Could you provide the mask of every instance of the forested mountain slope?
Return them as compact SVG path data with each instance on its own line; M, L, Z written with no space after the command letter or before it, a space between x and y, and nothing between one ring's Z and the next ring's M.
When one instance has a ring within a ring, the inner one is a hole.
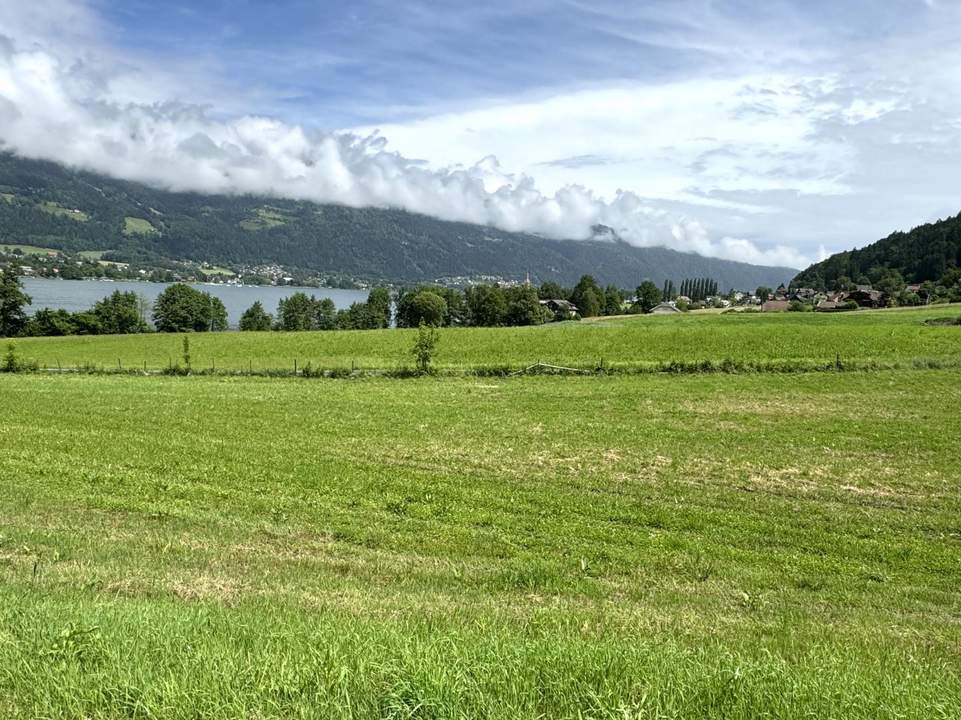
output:
M885 238L863 248L839 253L811 266L796 276L791 285L832 289L846 280L856 283L865 281L877 282L877 278L896 272L908 283L920 283L939 280L950 267L961 267L961 213L960 215L917 227L909 232L895 232Z
M449 222L394 209L348 207L252 196L212 196L172 192L70 169L48 162L29 160L0 153L0 241L68 250L109 250L114 260L180 259L231 265L253 265L270 263L322 273L336 273L361 278L406 282L484 276L520 280L529 272L534 281L554 280L571 286L583 273L591 273L601 282L632 288L644 279L663 280L698 276L716 278L722 288L749 288L786 282L796 271L707 258L663 248L637 248L619 240L605 241L554 240L465 223Z

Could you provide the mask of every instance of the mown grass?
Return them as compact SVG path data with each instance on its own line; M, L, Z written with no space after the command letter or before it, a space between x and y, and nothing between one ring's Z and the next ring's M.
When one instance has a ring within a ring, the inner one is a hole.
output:
M521 367L540 361L574 367L614 366L639 367L656 363L718 361L832 364L838 358L848 363L899 362L910 364L913 359L957 360L961 355L961 334L956 327L925 325L927 319L957 314L957 306L907 311L869 311L833 315L794 313L776 314L668 316L637 316L599 322L551 324L533 328L442 328L436 362L438 368ZM198 334L190 338L195 367L244 370L287 369L308 363L317 368L351 368L383 369L408 365L416 330L394 330L293 333L240 333ZM151 336L112 336L21 339L15 342L22 357L49 366L77 367L91 365L162 368L179 361L182 338L158 333Z
M42 201L38 206L40 210L56 216L65 217L69 218L78 222L87 222L89 219L89 215L82 211L74 212L74 208L66 207L58 203L51 201Z
M128 216L124 218L124 225L123 234L128 235L141 234L145 235L156 234L159 232L156 227L147 220L142 218Z
M303 381L253 378L159 378L17 375L0 376L0 715L7 717L240 717L953 718L961 714L961 564L961 460L953 428L961 398L959 372L921 370L856 374L475 379Z
M7 253L11 253L15 250L19 250L25 255L43 255L54 254L60 251L51 248L20 244L0 243L0 250Z
M245 230L254 231L262 230L285 225L290 221L290 217L284 212L278 209L267 206L255 209L253 217L240 221L239 226Z

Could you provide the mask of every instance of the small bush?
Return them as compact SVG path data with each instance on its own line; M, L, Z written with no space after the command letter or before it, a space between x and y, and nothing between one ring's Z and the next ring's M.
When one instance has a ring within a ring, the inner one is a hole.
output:
M436 327L421 322L418 328L418 334L411 352L414 358L418 372L422 374L432 374L432 364L438 342L438 335Z
M16 355L15 347L11 342L7 347L7 351L4 357L2 365L0 368L4 372L18 372L20 368L20 362Z

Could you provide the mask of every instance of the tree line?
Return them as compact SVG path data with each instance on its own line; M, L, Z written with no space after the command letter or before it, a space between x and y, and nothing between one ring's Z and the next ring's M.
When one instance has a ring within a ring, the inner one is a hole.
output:
M143 297L133 292L116 291L109 296L98 301L88 310L73 312L62 309L41 308L29 317L25 310L32 300L23 290L15 273L9 269L0 270L0 337L123 334L145 333L155 329L160 332L197 332L226 330L227 326L227 313L221 299L183 284L171 285L162 292L153 304ZM148 315L154 326L147 322Z
M609 285L602 288L591 275L584 275L572 289L549 281L538 286L483 284L461 289L426 284L402 289L394 297L387 287L373 287L366 302L357 302L339 311L332 300L298 292L280 300L275 315L267 311L259 300L246 310L240 320L240 331L298 331L348 329L413 328L420 326L523 326L598 316L648 312L665 299L674 300L674 281L666 281L662 287L647 279L631 292ZM181 283L168 286L153 304L135 293L118 291L83 312L43 309L28 317L25 307L31 303L13 271L5 268L0 283L0 335L84 335L150 332L199 332L227 330L227 313L221 299ZM681 282L681 290L697 293L717 289L717 282L706 278Z

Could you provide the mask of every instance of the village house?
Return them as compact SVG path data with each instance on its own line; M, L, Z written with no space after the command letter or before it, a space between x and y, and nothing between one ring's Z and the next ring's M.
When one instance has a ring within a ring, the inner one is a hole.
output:
M797 288L790 293L789 299L804 302L808 302L813 301L818 293L817 291L811 288Z
M547 308L557 318L565 317L571 319L577 315L578 309L574 304L566 300L560 299L546 299L539 301L541 305Z
M878 290L873 290L870 285L857 285L856 289L843 294L840 300L856 302L860 307L875 308L883 307L884 303L884 296L882 292Z

